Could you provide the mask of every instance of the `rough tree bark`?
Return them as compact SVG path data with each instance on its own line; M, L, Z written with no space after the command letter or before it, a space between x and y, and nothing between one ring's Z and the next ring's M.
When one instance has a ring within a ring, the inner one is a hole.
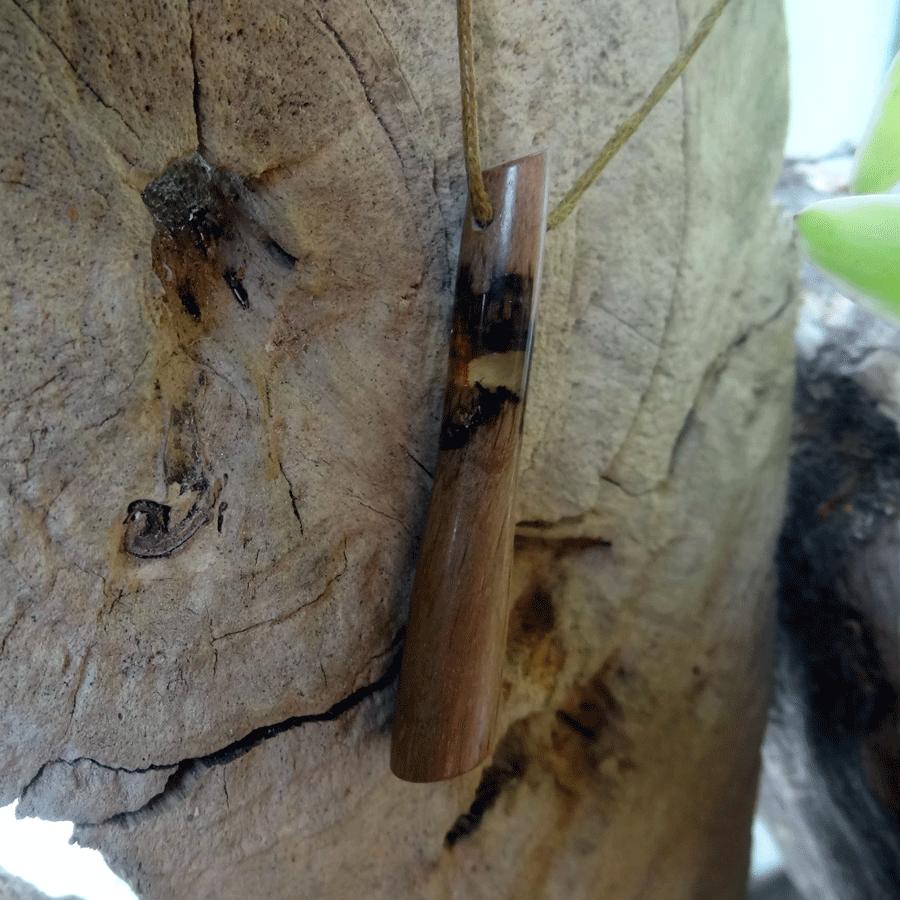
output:
M76 820L78 841L98 848L144 898L319 897L739 897L744 887L770 656L773 545L781 512L792 357L789 231L770 207L786 117L786 46L779 2L735 0L698 56L569 222L549 237L521 478L511 627L497 753L487 767L449 783L418 787L394 780L387 765L397 657L436 448L454 262L464 200L453 5L365 0L214 4L185 0L105 4L2 1L2 344L0 693L0 799L31 815ZM554 156L551 203L652 84L705 11L706 1L510 3L477 3L475 27L485 164L547 146Z

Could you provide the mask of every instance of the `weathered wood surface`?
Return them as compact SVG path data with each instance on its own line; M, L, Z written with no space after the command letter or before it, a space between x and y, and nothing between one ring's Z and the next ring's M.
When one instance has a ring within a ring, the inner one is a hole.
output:
M780 3L736 0L694 62L565 227L549 235L520 481L512 614L497 756L483 772L435 786L401 784L387 770L396 658L436 453L453 272L465 194L459 132L454 14L441 2L171 3L45 4L2 2L2 341L0 692L0 799L48 817L77 818L77 832L148 898L319 897L739 897L744 879L765 699L771 612L770 557L781 509L791 353L787 229L769 207L786 119L785 43ZM565 2L559 5L483 3L474 15L485 165L548 146L553 154L551 203L652 84L705 10L706 2ZM198 149L215 170L205 181L196 165L149 184Z

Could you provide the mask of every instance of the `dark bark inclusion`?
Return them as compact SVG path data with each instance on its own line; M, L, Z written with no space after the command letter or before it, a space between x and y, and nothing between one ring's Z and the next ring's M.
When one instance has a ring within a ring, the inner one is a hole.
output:
M168 433L163 454L163 474L167 489L177 485L179 494L184 500L180 505L182 512L173 515L173 507L166 503L146 498L137 499L129 503L123 524L122 549L131 556L140 559L166 558L187 543L199 530L211 520L223 483L213 475L202 448L194 410L189 401L182 406L173 408L170 413ZM202 372L197 384L202 384Z
M439 450L450 450L463 448L478 428L493 422L499 417L507 403L514 404L519 403L521 398L507 388L502 386L495 389L488 389L477 383L471 387L455 394L452 387L447 399L448 409L441 432Z
M231 268L226 268L223 273L224 280L232 292L241 307L245 309L249 309L249 297L247 291L242 282L242 273Z
M181 493L195 493L199 494L185 515L178 522L173 522L172 506L149 499L136 499L129 504L124 522L122 545L126 553L140 559L167 558L192 538L198 530L210 521L221 489L221 483L217 480L210 482L203 470L191 468L182 486ZM218 525L221 532L222 508Z
M239 230L248 224L248 216L241 206L240 193L245 186L239 177L210 166L197 152L174 163L144 188L141 197L156 227L153 247L154 269L171 300L178 300L185 313L196 322L202 322L204 308L217 281L223 281L242 310L250 309L250 297L244 282L244 267L227 259L241 241L236 240ZM298 259L280 246L256 221L250 223L250 230L270 256L287 269L295 267Z
M497 420L506 405L520 403L525 382L533 332L533 279L514 272L501 274L492 280L487 291L480 294L472 289L472 272L464 265L458 275L450 356L450 369L440 441L440 450L459 449L465 446L476 430ZM469 385L469 365L474 359L520 351L524 356L523 369L516 384L487 387L478 382Z
M196 153L174 163L160 175L151 181L142 192L141 196L158 230L169 233L174 239L186 241L208 256L216 242L226 235L229 225L231 203L223 187L213 176L214 170Z

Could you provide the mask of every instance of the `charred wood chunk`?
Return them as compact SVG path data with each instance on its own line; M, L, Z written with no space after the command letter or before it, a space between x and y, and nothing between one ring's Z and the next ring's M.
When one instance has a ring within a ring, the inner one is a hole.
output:
M242 272L230 268L226 268L223 274L223 278L233 294L239 305L244 309L249 309L249 297L246 289L242 281Z
M465 446L476 430L493 422L498 418L506 405L520 403L520 397L504 386L491 389L483 387L479 382L469 388L461 390L454 396L448 395L448 407L442 429L440 440L440 450L460 449Z
M785 519L776 558L779 582L776 692L766 739L767 779L777 787L778 804L766 811L783 828L814 845L824 868L813 879L832 897L896 898L900 876L900 686L897 582L900 575L900 545L895 512L900 508L900 439L896 425L852 377L833 371L818 358L799 362L795 400L796 426Z
M217 241L226 234L230 217L229 204L221 187L213 177L213 169L195 152L190 156L176 162L148 184L140 194L158 230L169 233L176 241L187 241L206 256Z

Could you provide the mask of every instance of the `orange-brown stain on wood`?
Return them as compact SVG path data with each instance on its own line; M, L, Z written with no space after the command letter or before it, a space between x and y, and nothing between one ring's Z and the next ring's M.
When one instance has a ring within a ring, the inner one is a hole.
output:
M609 792L621 776L636 767L632 758L633 744L626 732L624 709L614 692L617 683L628 676L617 654L612 654L598 671L585 682L574 686L564 702L556 711L556 721L552 730L549 762L558 788L564 793L580 795L587 787L601 785Z
M511 668L517 668L524 677L538 684L550 693L565 662L566 656L564 645L554 630L556 626L556 614L551 591L542 581L532 584L514 603L511 611L507 644L507 665Z
M165 301L173 312L171 320L178 333L188 342L208 332L215 318L214 313L217 301L223 298L233 302L223 277L224 268L214 249L207 252L185 239L178 239L167 233L156 231L151 244L153 269L163 289Z

